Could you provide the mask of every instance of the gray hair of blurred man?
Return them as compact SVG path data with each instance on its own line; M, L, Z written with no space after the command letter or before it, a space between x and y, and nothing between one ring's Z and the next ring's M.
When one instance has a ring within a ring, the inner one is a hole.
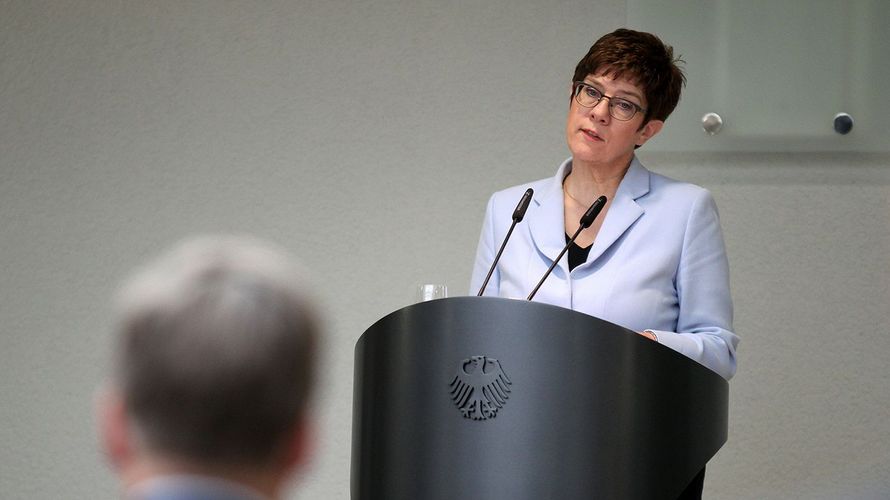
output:
M296 424L302 420L313 385L319 329L316 307L306 291L305 275L284 252L268 244L248 237L221 236L196 238L183 243L134 275L122 288L117 298L116 344L112 385L119 393L138 446L152 454L205 464L227 466L261 466L278 461Z

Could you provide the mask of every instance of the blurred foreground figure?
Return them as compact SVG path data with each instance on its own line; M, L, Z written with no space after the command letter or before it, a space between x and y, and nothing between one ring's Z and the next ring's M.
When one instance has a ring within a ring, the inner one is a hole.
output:
M306 403L313 384L319 330L314 306L307 294L305 281L291 260L280 250L253 239L230 237L207 237L187 241L131 277L119 294L116 308L114 371L97 404L102 444L123 485L127 499L243 499L280 498L290 477L306 462L309 446Z

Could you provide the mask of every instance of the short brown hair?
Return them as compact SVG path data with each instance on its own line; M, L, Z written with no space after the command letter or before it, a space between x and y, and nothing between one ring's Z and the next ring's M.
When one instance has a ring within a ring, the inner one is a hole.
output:
M679 58L674 58L672 47L666 44L653 34L621 28L598 39L575 68L573 81L581 81L592 74L604 74L616 78L626 78L642 88L647 102L647 108L643 123L647 123L650 119L665 121L679 102L681 90L686 81L686 77L678 64L684 62Z
M132 421L141 446L152 452L209 465L267 466L277 461L285 451L284 447L302 417L313 381L319 331L314 304L307 295L305 279L289 258L275 247L247 237L201 237L184 243L131 278L118 296L114 382L122 393L126 412Z

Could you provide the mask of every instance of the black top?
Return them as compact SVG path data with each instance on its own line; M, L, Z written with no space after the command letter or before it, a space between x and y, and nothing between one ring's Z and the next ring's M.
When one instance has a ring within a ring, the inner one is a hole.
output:
M592 245L584 248L580 247L573 241L568 250L568 258L569 268L571 272L576 267L586 262ZM565 235L566 243L570 241L571 237L567 234Z

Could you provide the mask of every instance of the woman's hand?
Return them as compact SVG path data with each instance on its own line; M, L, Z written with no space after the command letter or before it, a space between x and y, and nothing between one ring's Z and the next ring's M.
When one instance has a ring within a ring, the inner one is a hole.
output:
M641 335L647 338L656 342L658 342L657 336L656 335L653 331L649 330L644 330L643 332L639 332L640 334Z

